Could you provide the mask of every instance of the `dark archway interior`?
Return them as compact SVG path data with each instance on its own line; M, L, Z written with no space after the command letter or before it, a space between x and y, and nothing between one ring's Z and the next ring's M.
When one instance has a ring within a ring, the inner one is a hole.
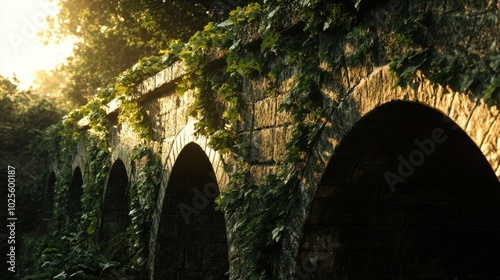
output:
M112 239L118 237L125 232L131 221L129 214L128 180L127 172L124 164L121 160L117 160L112 166L106 189L103 211L101 216L100 239L105 244Z
M53 215L54 193L55 186L56 182L56 177L54 172L51 172L49 176L48 182L45 191L44 199L43 214L43 220L45 221L49 221L52 219Z
M377 108L360 120L338 146L327 167L316 193L299 252L296 270L297 279L500 279L500 272L497 263L500 258L500 185L493 171L479 149L463 131L440 113L417 103L403 102L392 102Z
M219 194L219 190L213 169L209 160L202 149L194 143L190 143L180 153L174 165L167 187L161 217L156 251L154 279L228 279L228 249L224 213L215 210L215 204L214 200Z
M81 171L79 167L78 167L74 170L73 174L72 179L69 190L69 196L68 211L72 218L80 213L82 209L81 198L83 194L83 179Z

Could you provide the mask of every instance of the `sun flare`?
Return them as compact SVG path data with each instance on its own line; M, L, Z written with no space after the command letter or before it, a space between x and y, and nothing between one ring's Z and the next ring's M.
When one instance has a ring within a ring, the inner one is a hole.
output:
M0 75L7 77L12 77L15 75L20 82L20 88L28 88L33 85L34 73L38 70L47 70L52 69L57 65L64 62L66 57L70 56L72 49L72 42L68 40L60 43L52 43L45 45L40 40L39 34L42 30L46 29L48 25L46 21L47 16L53 16L57 14L58 10L57 1L41 0L5 0L0 2Z

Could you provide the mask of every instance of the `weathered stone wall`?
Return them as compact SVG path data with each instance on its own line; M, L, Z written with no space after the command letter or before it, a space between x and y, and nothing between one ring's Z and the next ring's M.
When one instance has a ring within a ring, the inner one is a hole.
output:
M359 135L351 132L374 110L385 104L397 101L420 104L440 114L463 130L482 154L496 178L500 178L500 121L498 109L486 105L479 94L489 79L500 72L498 35L500 31L498 1L409 1L380 1L361 7L362 18L358 19L376 32L377 49L361 63L352 58L357 43L335 33L321 33L321 48L340 54L343 59L338 66L332 67L326 60L319 64L324 73L319 77L324 107L323 114L324 126L314 147L311 157L301 164L304 170L300 190L301 201L290 215L282 250L274 266L278 279L306 279L313 276L319 279L351 269L349 265L331 264L339 246L352 249L363 247L359 254L371 255L360 259L369 263L383 258L369 253L386 240L389 259L397 259L399 252L413 247L391 244L398 238L396 230L377 231L383 223L366 222L361 227L344 215L370 215L369 209L360 197L346 197L336 193L354 187L372 186L367 193L389 190L383 172L391 169L399 154L411 153L415 139L431 133L436 120L429 120L422 131L419 124L400 124L387 130L386 122ZM162 250L169 227L162 226L165 209L169 209L171 196L167 192L174 166L181 151L190 143L195 143L205 152L214 172L219 189L223 190L235 167L234 159L222 156L207 146L208 139L194 133L194 119L189 116L189 109L195 99L190 91L181 96L175 93L175 84L184 73L183 64L177 63L143 83L137 90L137 97L150 118L158 151L161 147L164 170L151 235L149 258L150 271L155 270L158 250ZM289 116L278 109L294 84L293 77L297 70L290 66L279 74L280 94L271 97L266 93L267 77L257 77L244 81L241 120L237 130L241 138L249 141L250 167L249 186L262 184L266 176L276 171L285 154L285 145L291 138L291 122ZM409 85L393 89L397 79L391 75L387 66L397 47L393 41L394 26L403 15L407 17L424 16L425 26L423 39L437 53L450 60L457 59L482 71L483 75L475 76L465 70L455 75L453 84L446 88L432 83L422 72ZM112 162L122 159L132 181L130 156L132 148L143 142L128 126L115 124L111 129ZM401 210L403 203L383 204L387 212L379 212L386 218L396 217L395 212L414 217L413 224L419 225L417 211L430 216L424 223L437 224L428 210L438 208L451 215L458 211L455 202L443 207L447 199L432 202L430 208L424 208L425 203L415 204L409 209ZM229 279L240 279L243 265L238 245L233 239L232 216L225 215L229 256ZM446 166L440 166L429 175L417 176L415 186L450 170ZM388 138L402 143L403 151L387 146L387 139L379 137L386 132ZM75 160L84 174L85 151L81 148ZM463 234L480 234L470 228L476 224L468 220L461 229ZM484 213L478 201L464 207L473 208L470 213ZM459 153L462 146L448 146L446 153ZM351 234L360 238L353 237L342 244L339 234ZM455 89L464 84L471 85L470 92L459 92ZM306 262L314 258L322 260L323 264L312 266ZM340 262L358 258L354 254L346 253ZM387 149L379 151L361 149L377 145ZM314 225L319 224L318 219L328 219L322 230ZM444 156L433 165L451 164ZM434 190L442 190L444 182L436 180ZM384 235L375 241L366 236L368 232L372 235ZM499 204L495 200L486 211L493 211ZM440 277L446 274L437 273L421 277ZM408 244L415 241L408 237L403 241ZM495 230L488 230L484 236L492 235ZM358 205L361 210L347 211ZM323 217L317 213L333 212ZM446 184L461 183L455 179ZM364 233L361 228L372 227ZM338 207L343 214L335 214ZM334 267L340 268L335 271L327 271ZM469 218L460 216L457 221ZM372 142L371 136L380 140ZM440 242L437 237L433 242Z

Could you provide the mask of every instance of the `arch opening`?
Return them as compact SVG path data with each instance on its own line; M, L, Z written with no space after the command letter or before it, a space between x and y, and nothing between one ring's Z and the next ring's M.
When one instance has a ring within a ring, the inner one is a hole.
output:
M53 214L54 195L56 180L56 176L54 172L51 172L49 176L47 184L45 190L44 198L43 211L43 215L42 215L44 223L48 223L52 220Z
M204 151L197 144L191 143L184 147L177 158L172 170L167 187L161 214L155 251L154 274L154 279L228 279L228 271L229 267L227 238L224 214L215 209L215 199L219 194L219 189L213 169L209 160Z
M118 159L113 165L110 172L106 189L101 216L100 227L100 239L101 243L108 247L113 243L119 239L125 239L126 231L131 222L129 214L128 177L126 168L123 162Z
M68 209L69 214L73 217L78 215L82 210L81 198L83 194L83 178L82 173L79 167L76 167L73 174L69 190Z
M494 262L500 258L500 201L500 184L491 167L473 141L454 123L439 112L417 103L403 102L391 102L378 107L361 119L344 138L336 149L327 166L316 192L305 228L297 259L296 279L390 279L463 279L480 278L495 279L500 277Z

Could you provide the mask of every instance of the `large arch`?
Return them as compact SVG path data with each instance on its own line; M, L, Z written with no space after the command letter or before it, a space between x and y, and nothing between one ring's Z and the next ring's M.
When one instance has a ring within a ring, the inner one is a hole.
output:
M500 241L496 237L500 230L500 184L487 160L470 138L454 123L440 113L420 104L407 102L390 102L377 108L358 121L336 148L318 187L304 231L304 237L298 254L296 275L300 280L303 275L317 279L365 279L369 278L402 279L413 279L496 278L500 277L492 262L500 257Z
M229 268L227 234L224 213L216 210L214 200L219 194L219 188L214 170L208 157L199 145L192 142L184 147L178 155L170 174L159 221L156 244L154 249L155 261L153 271L155 279L229 279L227 274Z
M442 113L449 122L453 121L460 129L464 131L480 150L500 180L500 120L498 107L488 107L482 99L470 94L456 92L431 83L424 75L418 73L416 79L407 87L394 89L395 78L389 71L389 66L382 66L374 69L368 77L362 79L346 96L342 97L337 107L329 116L326 124L321 132L305 167L301 182L301 200L290 216L289 223L294 229L285 235L282 257L283 265L279 267L280 274L292 276L296 267L297 255L302 239L302 230L308 218L312 208L312 201L317 191L317 187L336 148L357 122L368 113L374 109L386 103L394 101L401 101L416 102Z
M114 243L113 239L120 239L126 232L127 227L131 224L131 219L129 215L129 210L130 206L128 193L129 177L124 162L118 158L114 163L110 171L104 194L104 199L100 217L99 239L104 248L109 249L110 244Z

